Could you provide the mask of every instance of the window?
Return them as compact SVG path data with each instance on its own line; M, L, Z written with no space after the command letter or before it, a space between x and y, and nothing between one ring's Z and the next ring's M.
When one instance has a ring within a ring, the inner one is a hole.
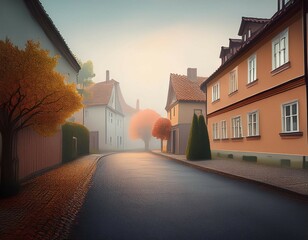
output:
M212 88L212 102L216 101L220 99L220 88L219 83L217 83L213 85Z
M256 55L251 56L248 60L248 84L253 82L256 81L257 77L256 76Z
M298 105L298 101L296 101L294 102L282 105L282 123L283 131L284 133L297 132L299 131L299 120Z
M221 139L227 139L227 123L224 119L222 122L221 120Z
M110 122L111 124L113 121L113 113L110 112L109 114Z
M196 114L198 116L202 115L202 109L194 109L194 114Z
M249 29L248 32L248 38L252 37L251 36L251 29Z
M281 66L289 61L288 50L288 30L285 30L276 37L272 42L272 70L273 70Z
M171 109L169 112L169 117L171 121L172 119Z
M248 127L248 136L259 136L259 115L258 111L253 112L249 113L248 113L247 117Z
M278 10L280 10L284 8L290 1L291 0L279 0L278 5Z
M230 94L238 90L238 84L237 75L237 71L236 69L232 71L231 71L229 75L229 94Z
M214 140L219 139L219 124L217 123L213 123L213 138Z
M175 110L176 110L174 106L173 111L173 116L175 116Z
M242 126L241 117L239 116L237 117L232 118L232 134L233 138L239 138L243 137L242 130Z

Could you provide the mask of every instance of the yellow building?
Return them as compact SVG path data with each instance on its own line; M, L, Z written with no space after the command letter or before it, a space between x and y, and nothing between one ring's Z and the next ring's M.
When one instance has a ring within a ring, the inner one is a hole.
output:
M205 108L206 98L205 93L200 90L200 84L207 78L203 77L197 77L197 69L193 68L188 68L187 72L187 76L183 75L174 74L170 74L169 88L168 93L166 108L168 118L171 122L172 127L170 139L168 140L167 147L167 151L171 153L178 154L185 154L186 147L189 135L193 114L195 113L198 115L202 114L205 115Z

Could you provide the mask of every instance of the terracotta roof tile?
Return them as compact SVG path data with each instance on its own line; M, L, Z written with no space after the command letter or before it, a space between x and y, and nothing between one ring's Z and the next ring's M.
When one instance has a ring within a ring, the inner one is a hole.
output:
M109 102L114 84L114 81L110 80L112 81L102 82L100 82L92 85L87 88L86 89L87 94L85 98L84 104L88 106L105 105L107 105Z
M206 101L206 97L205 93L201 91L200 87L201 83L207 79L206 77L198 77L198 81L194 82L187 79L187 76L183 75L174 74L170 74L170 81L176 96L177 101L191 101L204 102Z

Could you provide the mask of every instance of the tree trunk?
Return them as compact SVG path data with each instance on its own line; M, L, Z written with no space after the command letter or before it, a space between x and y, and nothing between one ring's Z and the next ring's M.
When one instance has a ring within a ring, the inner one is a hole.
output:
M148 151L149 149L149 140L144 140L145 146L145 150Z
M11 196L17 194L19 190L19 163L17 155L17 134L9 130L5 130L2 134L2 145L1 168L1 177L0 192L1 196Z
M163 139L161 139L161 152L163 152Z

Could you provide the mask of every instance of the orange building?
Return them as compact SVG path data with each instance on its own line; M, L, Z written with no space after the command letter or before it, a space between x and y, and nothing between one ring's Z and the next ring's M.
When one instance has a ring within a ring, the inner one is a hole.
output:
M307 0L278 0L278 10L271 19L243 17L239 31L240 39L230 39L229 47L222 47L220 56L222 60L221 66L201 85L201 89L207 92L207 121L210 135L211 145L214 157L227 157L294 167L299 168L307 167L308 160L307 95L308 88L307 67Z

